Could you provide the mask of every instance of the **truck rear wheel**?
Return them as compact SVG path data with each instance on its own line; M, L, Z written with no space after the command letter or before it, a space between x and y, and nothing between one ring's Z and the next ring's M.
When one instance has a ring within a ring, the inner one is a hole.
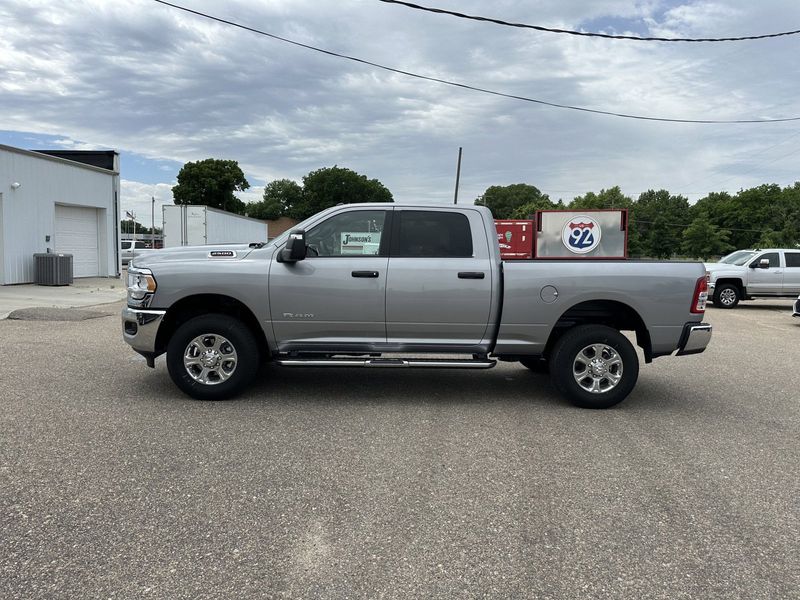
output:
M615 329L600 325L580 325L566 332L556 343L550 358L551 378L554 387L575 405L582 408L603 409L616 405L627 397L632 390L638 378L639 362L635 349L628 339Z
M171 379L187 395L200 400L223 400L237 395L252 381L258 369L259 351L257 343L253 335L241 321L224 314L209 314L193 318L180 326L170 340L167 349L167 366Z
M713 298L715 306L722 308L733 308L738 305L741 298L741 293L739 288L732 284L722 284L717 287Z

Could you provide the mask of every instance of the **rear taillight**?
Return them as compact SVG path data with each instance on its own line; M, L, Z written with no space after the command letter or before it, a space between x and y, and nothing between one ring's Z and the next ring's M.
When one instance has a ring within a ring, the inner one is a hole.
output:
M704 314L708 298L708 285L707 276L705 276L698 278L696 285L690 310L691 313L698 314Z

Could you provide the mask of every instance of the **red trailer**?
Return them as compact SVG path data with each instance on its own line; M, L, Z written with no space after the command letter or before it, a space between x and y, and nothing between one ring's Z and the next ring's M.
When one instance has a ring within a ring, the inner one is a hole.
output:
M533 255L534 221L530 220L495 220L498 241L500 248L501 256L504 260L509 259L531 259Z

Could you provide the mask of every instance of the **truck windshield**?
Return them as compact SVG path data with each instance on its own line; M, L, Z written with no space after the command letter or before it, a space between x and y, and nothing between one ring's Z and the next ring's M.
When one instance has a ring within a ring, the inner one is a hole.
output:
M729 264L733 265L740 266L744 265L748 260L754 256L755 252L753 251L748 251L740 250L732 253L726 256L719 260L720 263Z

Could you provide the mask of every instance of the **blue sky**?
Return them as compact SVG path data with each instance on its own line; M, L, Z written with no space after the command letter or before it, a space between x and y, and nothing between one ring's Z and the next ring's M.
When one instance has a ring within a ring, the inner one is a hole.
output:
M150 184L174 181L182 165L175 161L160 159L150 159L144 156L128 151L122 151L120 158L120 176L125 179ZM80 140L71 140L65 136L53 135L32 132L0 131L0 139L3 144L30 150L92 149L103 150L118 150L115 148L106 148L92 145Z
M26 148L113 148L121 154L123 209L149 211L150 197L169 204L176 174L183 163L212 157L238 160L252 188L239 196L248 203L259 199L266 182L283 177L298 181L311 170L338 164L384 182L398 201L451 202L458 148L464 147L460 197L469 202L490 186L529 182L557 200L618 185L630 196L661 187L695 200L711 191L732 191L768 182L789 185L800 178L800 122L753 125L697 125L643 122L545 107L410 78L327 56L198 18L147 0L65 2L6 0L0 5L0 143ZM299 0L230 1L187 0L187 6L308 44L422 74L509 93L595 109L671 118L716 119L778 118L800 115L800 36L726 44L675 44L611 41L520 30L427 13L378 2ZM657 36L710 37L767 33L800 28L800 4L776 0L680 1L670 0L521 1L439 0L428 4L507 20L564 28Z

